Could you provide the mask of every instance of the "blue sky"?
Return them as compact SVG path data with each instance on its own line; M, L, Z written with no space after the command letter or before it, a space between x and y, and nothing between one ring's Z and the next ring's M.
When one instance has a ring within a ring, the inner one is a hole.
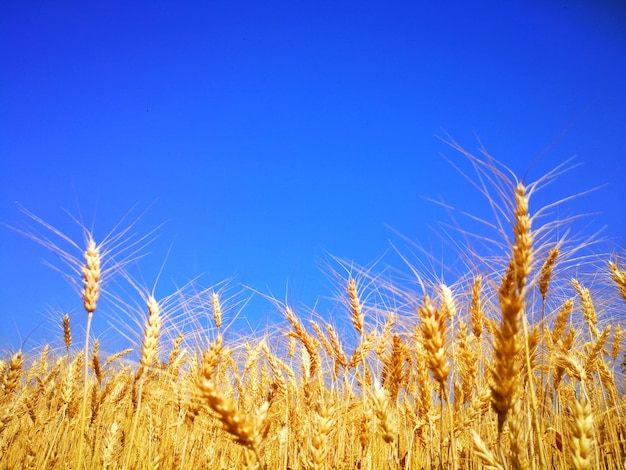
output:
M336 289L323 273L328 253L363 266L390 250L390 241L402 248L404 242L396 231L436 253L445 246L431 228L450 220L448 212L426 199L436 199L484 217L490 210L484 199L441 154L472 173L466 160L436 137L448 134L473 153L482 145L497 159L531 181L572 156L579 165L543 192L549 201L602 185L606 186L568 206L571 212L601 212L590 220L592 229L606 225L605 236L624 248L626 225L624 214L626 161L626 7L606 1L449 2L17 2L0 6L0 222L15 226L27 221L16 202L80 241L80 231L64 211L69 211L102 237L134 206L131 218L146 211L135 227L142 234L165 222L140 264L144 285L151 286L167 256L158 291L161 297L198 275L204 287L229 278L292 303L309 305ZM42 247L4 227L0 227L0 345L15 347L28 335L45 339L58 334L58 312L71 311L78 329L83 323L79 300L66 281L42 262L60 263ZM271 303L252 301L244 313L253 326L272 312ZM392 251L381 263L400 264Z

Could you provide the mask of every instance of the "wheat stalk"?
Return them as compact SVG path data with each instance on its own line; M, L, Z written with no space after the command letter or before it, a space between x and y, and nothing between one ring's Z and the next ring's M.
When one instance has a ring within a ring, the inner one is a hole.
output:
M510 445L512 465L514 470L527 470L530 468L527 456L527 439L523 421L524 417L521 400L516 400L516 401L511 412L512 416L508 423L509 427L511 444Z
M83 276L83 286L82 295L84 308L88 315L85 337L84 357L88 359L89 347L89 338L92 319L100 295L101 283L101 257L100 248L90 235L87 243L87 247L84 253L84 263L81 269ZM82 469L84 440L82 434L85 424L86 410L87 406L88 370L88 361L84 360L84 382L82 406L80 422L81 422L78 436L79 442L79 449L76 467Z
M508 412L516 399L520 369L516 357L522 349L522 342L520 337L526 280L529 273L532 259L531 245L532 241L531 222L528 212L528 200L524 186L520 183L516 188L515 197L516 206L514 231L515 239L512 257L502 281L498 294L502 317L500 327L495 331L494 357L495 362L492 372L492 405L498 416L498 429L501 434Z
M482 277L478 275L474 277L472 288L472 293L470 305L470 310L472 329L473 335L480 339L483 329L484 313L481 304L481 295Z

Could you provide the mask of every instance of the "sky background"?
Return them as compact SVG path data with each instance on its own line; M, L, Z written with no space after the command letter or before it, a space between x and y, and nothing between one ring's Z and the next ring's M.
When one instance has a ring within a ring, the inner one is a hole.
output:
M156 297L163 297L196 276L205 288L228 278L235 293L240 283L296 305L310 305L337 289L324 273L332 262L327 253L358 265L367 265L386 253L379 265L402 265L390 242L402 250L406 243L398 233L437 254L446 248L434 227L450 220L450 214L428 198L488 218L488 203L447 160L473 174L466 159L436 137L449 135L473 153L483 144L492 156L531 182L572 156L579 166L558 179L538 200L550 201L606 184L562 210L574 213L595 212L589 228L607 227L603 234L614 241L618 254L626 244L626 184L626 8L613 1L553 1L509 2L271 2L4 2L0 8L0 222L15 227L28 222L19 204L80 242L82 233L67 211L93 229L98 242L134 207L123 226L142 215L133 231L141 235L164 223L140 264L142 285L152 287L165 259ZM47 250L4 226L0 230L0 348L16 348L27 338L60 339L59 318L67 310L77 328L85 326L80 300L64 278L44 264L63 265ZM242 313L254 329L273 311L271 303L256 299Z

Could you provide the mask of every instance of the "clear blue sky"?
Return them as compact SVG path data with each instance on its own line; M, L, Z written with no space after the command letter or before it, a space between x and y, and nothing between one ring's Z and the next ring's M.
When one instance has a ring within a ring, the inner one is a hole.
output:
M136 228L141 234L165 221L141 266L145 284L151 286L172 242L158 292L163 296L198 274L204 287L228 278L292 302L312 305L318 297L332 294L332 285L320 270L326 252L364 266L401 241L389 227L435 251L443 248L430 227L449 220L447 212L424 198L441 199L461 209L483 215L489 210L484 200L440 154L468 168L462 157L435 137L447 133L473 152L479 148L477 137L494 157L531 180L573 155L580 164L545 193L548 201L605 184L604 188L575 202L574 212L599 211L592 226L608 225L604 234L625 247L626 105L626 8L616 1L518 1L514 2L160 2L4 2L0 9L0 221L17 226L26 220L16 202L76 238L80 234L64 209L94 226L96 238L104 236L133 205L137 214L150 207ZM59 263L44 248L0 226L0 346L14 347L35 328L34 336L58 339L58 326L48 319L70 310L77 328L83 327L79 301L65 280L41 262ZM252 302L245 313L253 325L272 305ZM393 253L383 263L399 263Z

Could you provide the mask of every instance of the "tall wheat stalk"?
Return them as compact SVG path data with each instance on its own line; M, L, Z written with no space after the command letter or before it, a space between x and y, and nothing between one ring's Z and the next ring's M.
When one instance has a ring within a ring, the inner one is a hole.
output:
M85 263L82 268L83 280L83 290L82 292L84 308L88 315L85 335L84 358L89 357L89 343L90 331L93 315L96 309L98 300L100 295L101 281L101 259L100 248L90 236L87 243L87 247L84 256ZM81 470L83 463L84 442L83 431L85 428L85 423L87 408L89 365L87 360L85 360L84 371L84 381L83 396L81 414L81 424L77 435L79 449L76 468Z
M501 312L501 322L496 334L494 346L494 358L495 362L492 372L492 405L498 416L498 431L502 433L505 420L516 398L519 382L519 365L516 360L516 356L522 351L521 331L526 281L529 272L532 259L531 243L532 239L530 218L528 214L528 201L525 188L521 183L516 187L515 198L515 223L514 228L515 242L512 249L513 253L505 274L502 279L498 295Z

